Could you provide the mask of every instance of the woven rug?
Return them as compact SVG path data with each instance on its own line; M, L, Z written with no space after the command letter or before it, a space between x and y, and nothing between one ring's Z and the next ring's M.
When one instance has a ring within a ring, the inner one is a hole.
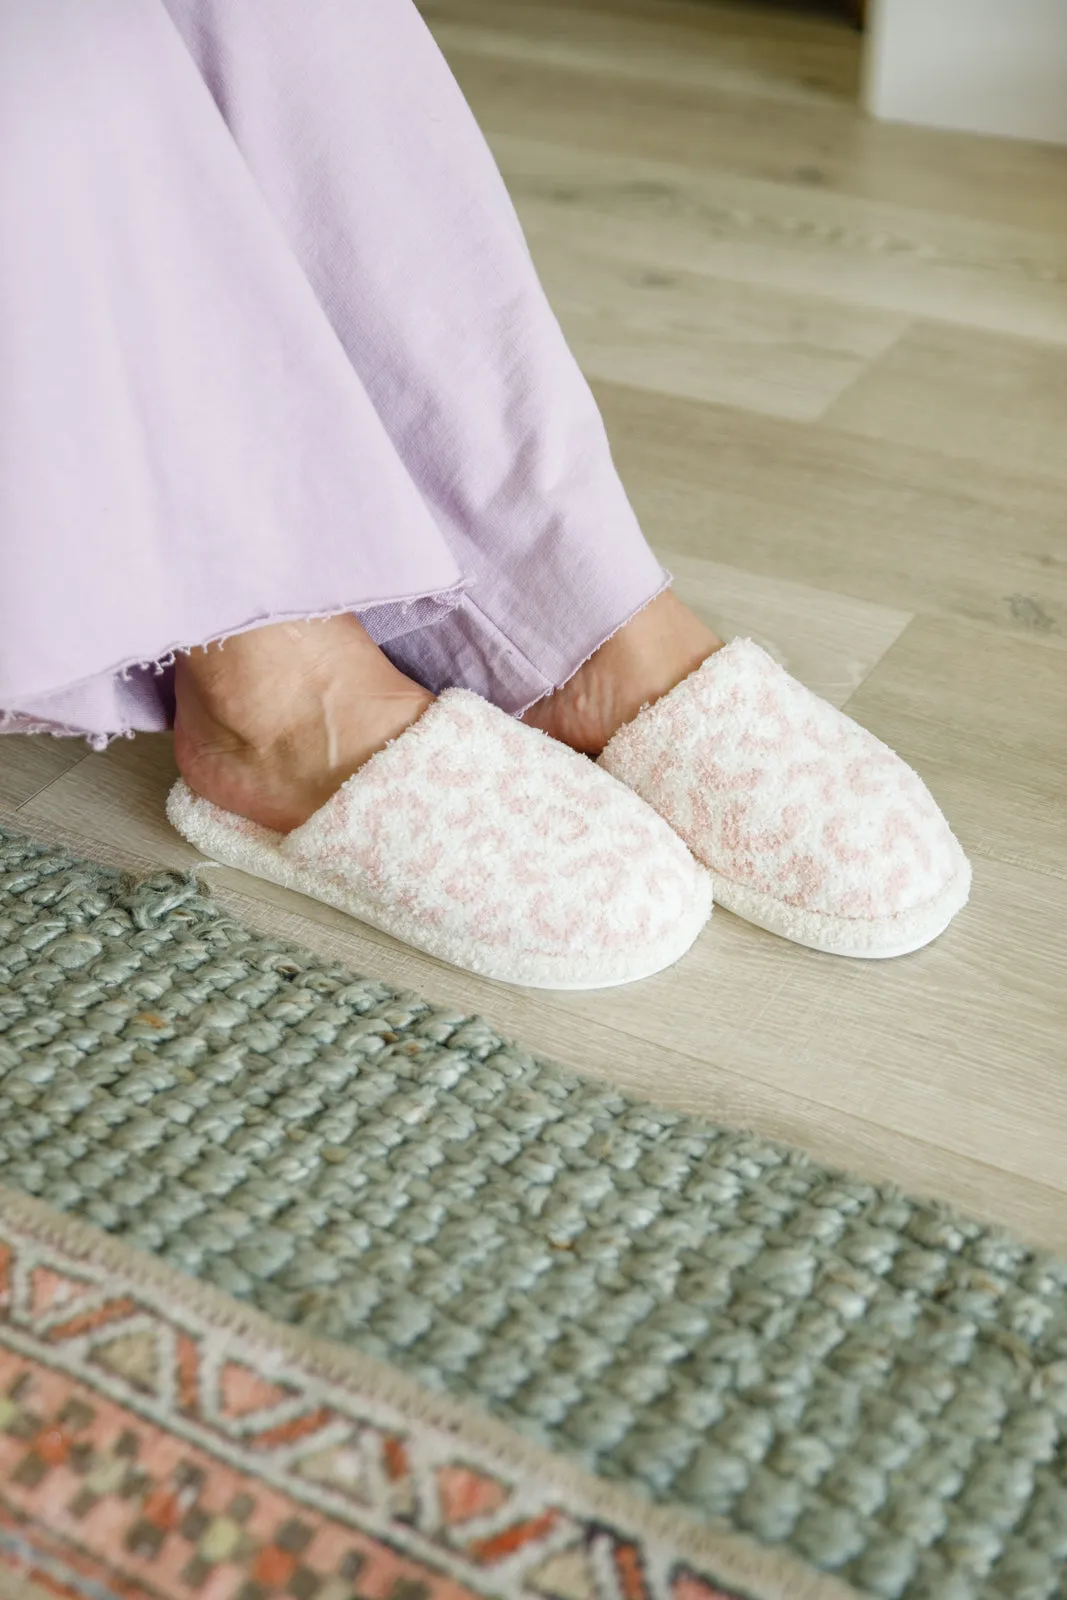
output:
M173 1506L149 1574L128 1564L74 1593L407 1600L407 1582L454 1594L545 1595L557 1600L692 1600L718 1591L752 1600L830 1600L863 1592L892 1600L1055 1600L1067 1590L1067 1267L944 1209L828 1171L791 1150L641 1103L520 1052L480 1020L450 1012L244 930L175 873L134 883L47 846L0 834L0 1182L38 1197L48 1210L6 1207L3 1238L15 1265L0 1342L12 1374L5 1401L4 1538L18 1561L59 1506L76 1520L78 1463L97 1462L120 1550L164 1503ZM241 1524L213 1492L187 1521L215 1462L237 1507L270 1506L211 1573L194 1547L213 1516ZM250 1564L254 1543L299 1523L298 1543L317 1518L338 1517L320 1566ZM43 1269L105 1302L114 1323L85 1324L33 1264L43 1246L67 1253ZM68 1475L36 1511L19 1497L57 1470ZM121 1466L120 1442L129 1435L153 1465ZM346 1463L319 1478L303 1464L339 1450ZM350 1443L313 1436L338 1416ZM102 1328L128 1364L97 1356ZM243 1377L219 1377L227 1350ZM80 1455L73 1425L91 1410ZM106 1402L128 1412L98 1426ZM63 1211L113 1236L75 1229Z
M739 1600L700 1574L708 1538L594 1482L364 1357L317 1346L75 1224L6 1192L0 1230L0 1575L77 1600L225 1600L473 1600L486 1596L557 1600ZM759 1573L759 1559L725 1545L715 1559Z

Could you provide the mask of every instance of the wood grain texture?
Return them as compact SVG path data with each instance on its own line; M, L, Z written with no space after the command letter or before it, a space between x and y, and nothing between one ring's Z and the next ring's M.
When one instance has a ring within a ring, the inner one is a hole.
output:
M170 735L139 735L134 741L118 740L104 752L91 754L62 779L50 785L16 812L19 819L52 837L93 838L106 854L98 853L100 859L119 865L134 864L139 870L156 866L184 870L200 861L199 853L170 828L163 811L166 796L177 775ZM0 745L0 760L6 754Z
M780 578L890 607L980 621L1021 639L1062 648L1067 644L1067 498L1062 480L1003 469L941 453L935 445L942 408L928 412L925 446L904 446L819 425L801 426L748 412L644 393L623 386L595 384L619 466L647 532L656 544L698 558L705 555L772 580Z
M843 706L906 627L912 616L907 612L865 602L826 590L789 582L780 577L761 576L699 556L679 554L660 544L657 551L674 579L674 590L699 616L725 637L752 637L794 675L833 704Z
M781 12L769 20L758 6L692 4L677 0L606 0L507 0L420 0L420 9L453 65L465 59L508 61L527 68L593 72L601 91L615 78L708 91L737 93L746 103L776 100L808 107L855 103L859 85L859 56L853 40L832 22L809 16L796 20Z
M971 850L1067 880L1067 663L1062 654L1037 650L1027 641L996 638L976 626L920 616L905 631L848 703L848 711L898 750L923 773Z
M676 3L670 0L614 0L592 5L562 0L424 0L421 5L485 125L492 131L495 85L509 84L519 111L528 103L578 108L567 130L568 140L615 154L666 152L672 159L697 147L717 171L837 192L866 202L879 201L1042 232L1063 231L1067 223L1067 152L1057 148L967 135L940 134L935 152L925 131L876 123L857 113L862 40L831 17L787 15L780 5ZM546 132L556 123L546 118L529 124Z
M939 451L993 465L1012 473L1067 479L1067 352L1036 342L923 322L914 325L826 409L824 422L873 438L922 447L930 438L931 417L937 417L936 440Z
M752 633L804 680L894 744L928 776L976 862L973 904L932 948L894 963L849 963L787 945L720 911L686 960L647 983L604 994L554 995L507 989L446 968L324 907L225 869L204 868L205 881L244 921L489 1018L528 1046L650 1097L789 1140L826 1160L945 1199L1067 1251L1067 491L1061 457L1067 332L1067 153L870 125L853 108L858 42L848 27L776 8L652 0L425 0L425 7L498 151L560 313L595 384L618 463L647 529L689 603L724 633ZM0 809L26 829L135 870L195 864L196 853L168 829L161 807L175 768L167 739L146 737L48 773L22 741L0 741Z
M88 748L83 741L44 735L6 735L0 744L0 804L14 807L31 798L55 779L88 755Z
M602 253L585 247L580 230L575 237L546 238L541 231L531 238L539 271L574 352L588 376L700 400L717 401L796 420L815 420L861 380L875 358L890 349L910 324L902 313L842 306L825 298L664 270L658 263L653 237L645 261L605 260Z
M486 127L536 254L538 239L548 232L580 233L586 244L610 259L641 264L655 238L661 268L830 298L849 308L866 307L1067 344L1067 263L1062 232L1040 232L882 201L857 204L854 198L811 185L742 177L702 164L707 146L694 141L672 159L592 150L569 144L556 109L539 121L540 138L523 129L511 94L504 94Z

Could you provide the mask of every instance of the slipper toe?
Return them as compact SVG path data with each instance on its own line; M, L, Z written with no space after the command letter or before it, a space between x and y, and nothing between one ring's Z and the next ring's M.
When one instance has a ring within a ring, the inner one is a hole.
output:
M910 767L872 734L797 682L752 641L737 639L707 660L695 673L616 734L601 757L601 765L657 809L711 873L716 902L763 928L819 950L856 957L889 957L916 950L940 934L967 901L972 869L928 788Z

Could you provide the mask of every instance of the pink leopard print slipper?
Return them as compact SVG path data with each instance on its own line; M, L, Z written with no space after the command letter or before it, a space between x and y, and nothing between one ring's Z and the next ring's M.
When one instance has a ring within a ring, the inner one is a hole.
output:
M716 902L762 928L818 950L854 957L891 957L915 951L937 937L968 900L971 866L926 787L910 768L878 739L797 682L752 641L739 638L715 653L690 677L616 733L600 758L601 765L652 805L711 872Z
M713 904L709 878L670 828L630 791L581 756L464 690L444 692L416 723L370 760L308 821L288 835L273 833L197 797L179 780L168 797L167 816L180 833L213 859L326 902L444 961L490 978L536 988L585 989L625 984L670 966L687 951L708 919Z

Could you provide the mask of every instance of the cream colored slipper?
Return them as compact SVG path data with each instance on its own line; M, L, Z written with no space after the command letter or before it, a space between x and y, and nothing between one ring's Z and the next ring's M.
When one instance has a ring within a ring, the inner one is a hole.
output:
M586 989L628 983L670 966L688 950L712 911L710 881L674 833L648 806L585 758L498 710L471 692L451 690L442 694L417 722L368 762L307 822L288 835L274 833L195 796L180 779L168 797L167 816L179 832L211 858L328 903L433 956L486 977L537 988Z
M821 951L856 957L891 957L914 951L937 937L967 901L971 877L970 864L925 785L903 761L871 734L797 682L751 641L740 638L713 655L691 676L617 732L599 760L602 766L652 805L711 872L716 902L765 929Z

